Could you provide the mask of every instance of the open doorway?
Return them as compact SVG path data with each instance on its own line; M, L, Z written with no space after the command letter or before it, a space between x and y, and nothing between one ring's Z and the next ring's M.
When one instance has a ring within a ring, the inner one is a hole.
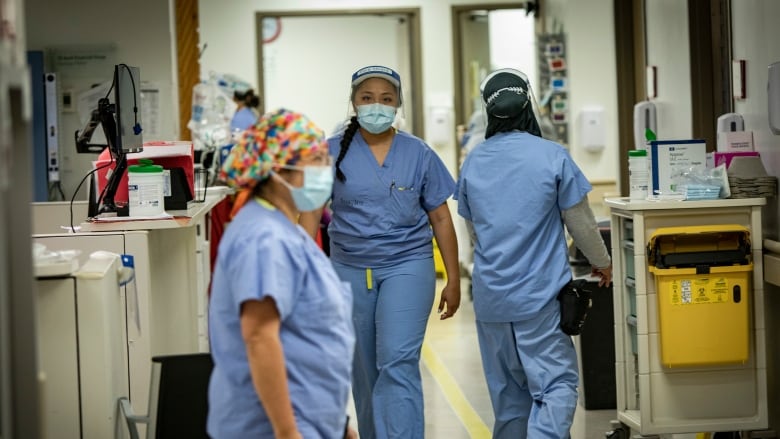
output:
M347 119L350 110L349 99L351 73L364 66L377 64L391 67L401 74L403 99L401 128L423 139L419 9L402 9L295 12L260 12L256 13L257 44L258 58L258 82L261 93L261 112L282 106L305 113L330 135Z
M478 119L483 108L479 91L479 84L488 73L497 68L514 68L524 72L528 77L535 94L539 95L537 76L536 33L534 16L521 5L505 4L454 5L452 8L453 48L455 95L455 121L458 132L457 140L460 144L470 126ZM463 148L458 148L459 164L465 155Z

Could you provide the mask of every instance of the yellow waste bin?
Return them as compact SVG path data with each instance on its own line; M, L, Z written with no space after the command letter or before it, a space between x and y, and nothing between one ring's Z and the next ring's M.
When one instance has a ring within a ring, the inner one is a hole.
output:
M721 365L747 362L750 354L750 313L752 287L751 282L753 266L751 259L749 229L739 225L714 225L708 226L659 228L651 235L647 250L649 271L654 274L658 305L660 351L662 364L668 368Z

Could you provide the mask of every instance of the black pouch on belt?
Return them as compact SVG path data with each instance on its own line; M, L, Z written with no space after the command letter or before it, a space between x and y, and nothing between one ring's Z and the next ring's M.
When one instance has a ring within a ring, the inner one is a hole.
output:
M591 307L591 292L587 287L587 281L583 279L569 281L560 291L557 298L560 303L560 326L564 333L568 335L579 335L585 323L586 317L588 312Z

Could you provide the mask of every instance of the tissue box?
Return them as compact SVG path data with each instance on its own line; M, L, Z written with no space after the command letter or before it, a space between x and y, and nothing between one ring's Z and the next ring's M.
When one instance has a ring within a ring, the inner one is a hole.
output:
M724 163L727 169L735 157L749 157L753 156L758 157L760 153L753 151L746 151L742 152L714 152L714 166L718 166Z
M189 188L190 200L194 191L194 150L191 142L179 141L173 141L163 142L157 141L144 143L142 152L127 154L128 166L137 164L139 159L151 159L155 164L162 165L166 172L166 209L182 209L181 205L173 207L168 205L172 199L171 188L177 186L171 184L170 175L172 170L179 168L183 171ZM114 201L118 203L128 203L128 177L126 171L121 179L115 195ZM97 194L101 193L108 181L110 174L108 174L109 169L113 171L116 164L97 170ZM107 148L100 153L98 160L92 163L95 168L111 162L111 157Z
M656 197L673 196L685 196L684 192L679 188L675 188L676 184L673 178L675 174L688 168L706 166L706 145L704 140L694 139L696 140L658 140L650 142L651 173L650 177L651 195Z
M721 152L749 152L754 151L753 135L752 131L736 131L732 132L717 132L717 150Z

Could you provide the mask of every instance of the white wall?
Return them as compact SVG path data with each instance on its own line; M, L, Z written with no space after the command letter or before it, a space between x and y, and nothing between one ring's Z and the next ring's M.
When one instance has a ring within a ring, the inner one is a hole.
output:
M176 82L175 41L169 1L153 0L135 0L131 2L106 2L97 0L60 1L52 0L25 0L27 50L66 49L114 45L114 61L140 67L142 82L151 81L160 88L160 139L175 141L178 137L178 99ZM61 176L66 197L70 199L79 181L92 167L91 162L96 156L92 154L76 154L73 133L83 128L76 114L60 114L60 133L59 138ZM92 72L89 77L110 80L113 69L103 72ZM90 82L72 80L77 93ZM86 199L86 191L82 188L77 199Z
M676 0L656 0L645 2L647 66L656 66L657 88L657 97L651 100L656 104L657 114L657 138L670 140L681 139L690 139L692 135L692 92L689 79L691 75L688 24L688 9L687 2Z
M349 102L351 75L361 67L377 64L394 68L401 76L406 101L403 110L411 109L411 103L408 63L408 23L399 23L398 17L361 15L354 16L283 17L280 36L277 40L264 45L264 90L258 87L266 111L282 107L304 113L329 134L350 115L351 107ZM405 110L405 116L410 120L411 112ZM256 82L256 73L251 79Z
M290 0L283 2L268 0L233 0L227 8L226 3L214 0L199 0L201 43L208 43L208 47L201 60L202 69L232 72L244 78L256 78L256 63L254 19L256 11L286 11L339 10L381 8L419 8L422 38L422 91L424 110L444 107L453 108L453 93L454 87L452 51L451 6L458 4L475 4L473 0ZM437 147L437 151L453 173L456 168L457 152L453 128L449 144ZM491 3L516 3L516 1L498 0ZM349 48L341 48L333 53L336 58L340 50L349 50ZM324 70L330 66L321 66Z
M200 43L208 45L201 59L202 71L229 72L255 83L257 75L255 11L322 11L380 8L420 8L422 40L422 73L424 110L453 106L453 74L451 23L451 5L474 4L473 0L303 0L274 1L270 0L235 0L228 4L214 0L200 0ZM26 3L28 47L33 50L53 46L116 43L118 60L141 66L143 79L159 82L161 86L161 126L171 128L165 137L175 137L178 110L176 100L173 29L169 2L150 0L112 4L110 9L97 0L79 0L78 4L48 0L31 0ZM589 178L597 180L615 180L618 172L616 99L615 73L612 2L608 0L573 1L569 0L547 0L547 13L563 23L567 34L570 81L570 120L574 121L582 107L597 106L604 108L607 128L605 149L599 153L590 153L578 147L578 130L576 122L571 124L572 155ZM451 142L436 148L452 171L456 168L456 146L453 129ZM64 171L86 169L90 156L74 157L62 157ZM70 133L81 126L63 127L63 146L72 144ZM65 173L66 191L74 179ZM492 3L517 3L509 0L497 0Z
M745 130L753 130L755 147L760 154L764 165L770 175L780 176L780 136L772 134L768 126L767 65L780 60L780 29L777 25L780 21L780 2L773 0L732 1L732 42L733 58L746 60L746 99L735 101L735 111L743 115L745 122ZM777 431L780 427L780 324L776 315L766 316L767 328L766 332L771 335L773 342L768 349L769 391L774 410L770 412L770 425ZM778 197L768 199L767 206L764 210L764 235L777 240L780 235ZM767 306L775 310L780 309L780 288L766 284Z
M586 1L564 0L547 0L544 4L549 23L556 22L561 25L566 36L566 56L568 68L569 88L569 141L571 155L588 178L592 181L616 181L619 177L619 162L617 99L613 0L590 0ZM606 140L604 149L598 152L589 152L582 147L580 127L577 122L582 110L593 107L603 109L606 130L605 135Z
M537 82L537 57L535 31L535 20L533 16L527 15L525 9L502 9L489 12L490 65L489 70L504 68L515 68L525 73L536 96L538 96L539 86Z
M777 25L780 20L780 3L775 0L756 0L734 3L732 7L732 40L733 60L746 60L746 99L735 101L735 111L743 115L746 129L754 132L755 147L760 152L764 164L772 175L780 175L780 136L772 134L768 125L767 68L769 64L780 61L780 29ZM779 234L776 228L772 233L776 238Z

